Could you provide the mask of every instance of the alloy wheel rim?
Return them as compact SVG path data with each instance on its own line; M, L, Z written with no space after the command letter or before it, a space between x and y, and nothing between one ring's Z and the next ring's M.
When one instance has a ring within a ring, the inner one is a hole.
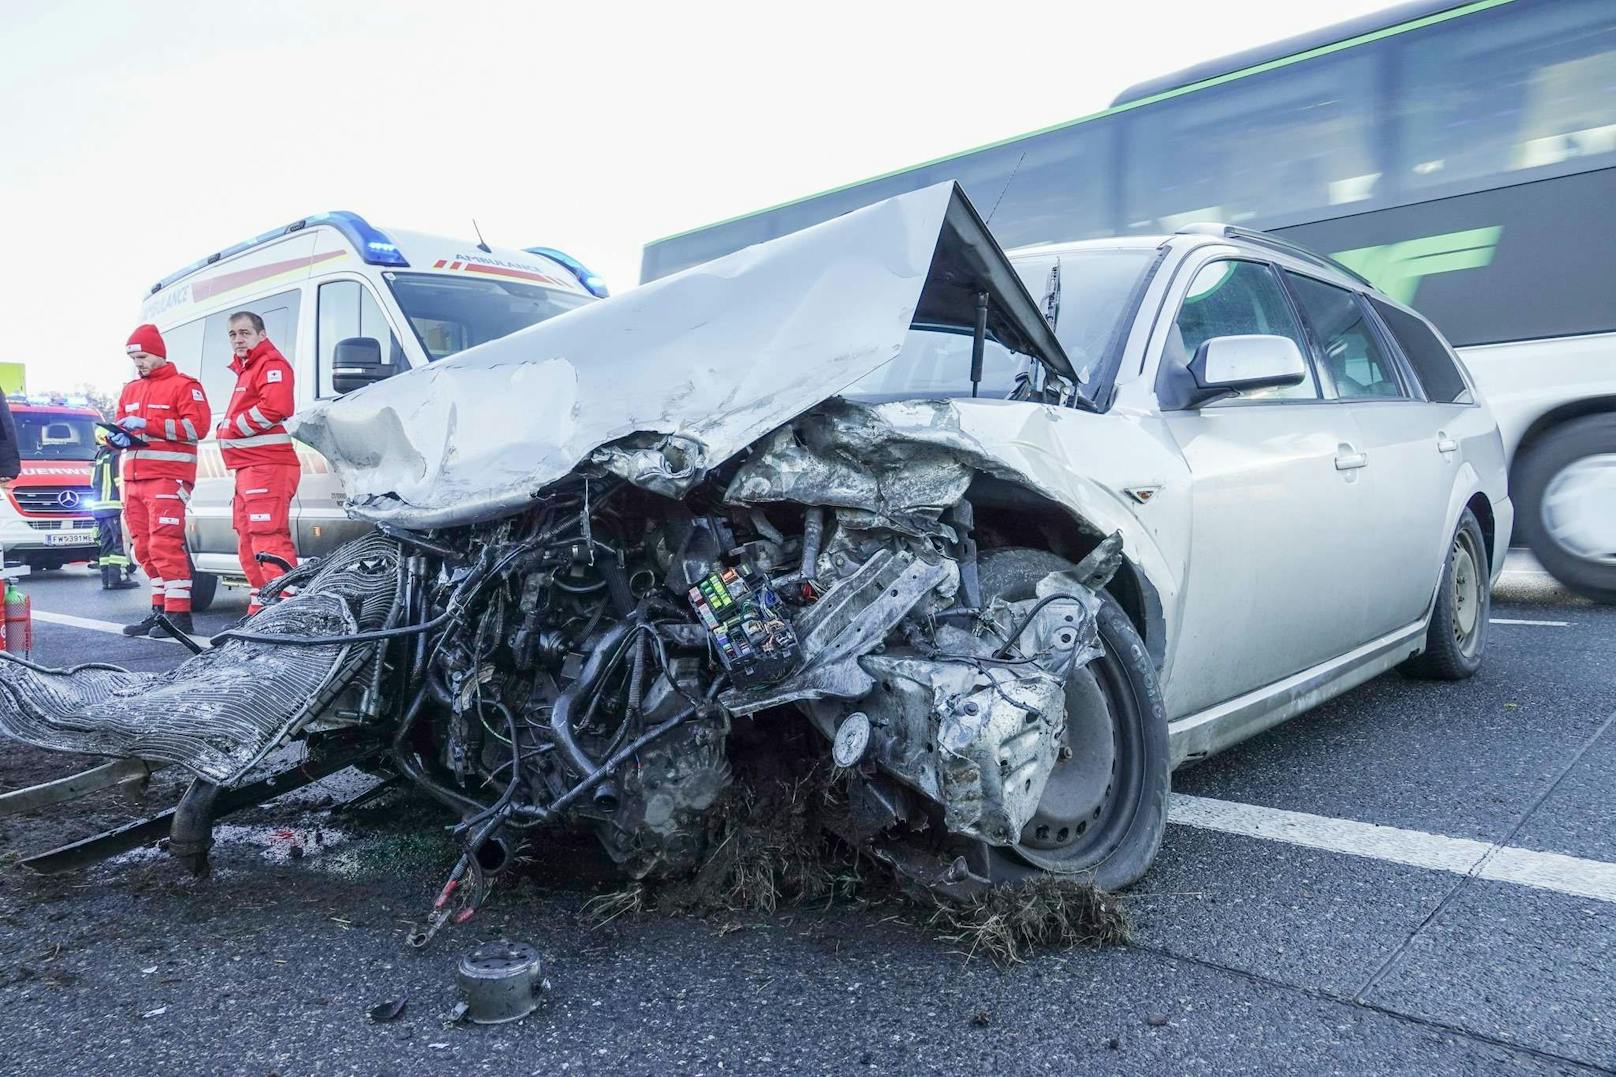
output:
M1539 512L1543 527L1556 546L1579 558L1616 566L1616 453L1603 453L1583 457L1573 461L1554 474L1545 486Z

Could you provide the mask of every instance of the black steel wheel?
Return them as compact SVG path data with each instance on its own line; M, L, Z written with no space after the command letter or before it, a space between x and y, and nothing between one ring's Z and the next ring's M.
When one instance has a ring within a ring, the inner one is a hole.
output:
M1468 678L1479 669L1485 650L1490 610L1491 576L1486 544L1479 522L1468 508L1461 514L1447 555L1429 623L1425 649L1397 667L1407 676L1427 679L1456 680Z
M1156 856L1165 828L1171 769L1165 711L1156 673L1144 644L1125 612L1103 592L1098 624L1103 654L1072 675L1067 684L1067 737L1035 813L1015 846L985 848L987 865L995 881L1012 881L1040 872L1085 877L1104 889L1120 889L1142 878ZM1033 597L1036 584L1050 573L1072 568L1071 563L1045 551L1013 548L985 551L978 559L984 602L997 596L1013 602Z

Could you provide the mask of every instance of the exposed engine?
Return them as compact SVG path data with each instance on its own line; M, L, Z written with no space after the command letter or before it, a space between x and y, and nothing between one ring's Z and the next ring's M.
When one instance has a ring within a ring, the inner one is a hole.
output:
M1053 417L1080 404L1075 370L1043 314L958 188L946 183L881 203L320 404L297 416L292 434L321 452L343 480L348 512L377 530L263 589L268 609L174 669L157 675L92 666L56 671L0 659L0 732L40 747L188 767L198 780L173 814L171 847L194 867L206 866L208 823L220 812L352 760L379 758L457 813L461 852L424 936L477 901L513 846L562 825L592 828L614 861L635 878L694 868L751 752L806 754L834 775L844 806L831 828L916 883L944 893L986 885L1016 871L1085 872L1137 834L1117 880L1144 870L1159 836L1166 749L1146 824L1137 742L1144 720L1113 724L1090 664L1101 654L1102 588L1121 561L1120 543L1084 521L1110 512L1098 487L1071 477ZM899 356L913 327L962 331L958 375L976 396L988 339L1028 359L999 410L940 397L857 404L842 392ZM1030 504L1058 507L1075 565L1016 537L1039 534L1004 517ZM60 868L149 835L139 827L35 859ZM250 774L289 741L305 742L309 760L268 779ZM1017 490L977 526L988 488Z

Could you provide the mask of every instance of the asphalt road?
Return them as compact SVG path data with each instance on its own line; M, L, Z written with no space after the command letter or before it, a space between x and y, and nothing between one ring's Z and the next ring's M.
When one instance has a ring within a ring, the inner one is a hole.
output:
M917 1071L1259 1073L1616 1072L1616 611L1579 602L1530 571L1510 571L1499 593L1486 667L1470 683L1430 685L1388 675L1262 737L1175 776L1175 817L1156 868L1126 899L1135 931L1129 946L1045 953L1007 971L951 950L902 907L854 906L715 920L626 916L593 930L578 913L590 887L570 880L591 865L576 849L547 854L473 920L417 955L402 945L452 860L436 814L400 795L348 813L319 810L311 799L259 808L223 832L211 880L192 882L160 854L140 852L81 875L38 881L9 866L0 878L0 1071L251 1073ZM38 611L36 658L53 665L93 659L158 670L180 658L177 644L127 639L43 615L117 622L140 614L139 593L108 596L71 570L27 583ZM455 961L475 941L504 935L536 943L549 959L553 989L540 1013L506 1027L446 1027ZM63 817L0 819L0 855L31 851L133 810L106 795ZM8 745L3 775L48 772L57 762ZM241 614L242 601L226 597L198 626L212 632ZM371 1024L366 1008L402 996L409 1002L398 1022ZM165 773L147 795L156 808L179 787Z

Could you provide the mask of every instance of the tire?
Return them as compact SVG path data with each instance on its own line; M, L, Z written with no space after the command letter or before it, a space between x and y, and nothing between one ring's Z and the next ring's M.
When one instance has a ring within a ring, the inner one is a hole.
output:
M212 605L217 593L219 582L219 577L212 574L200 573L193 573L191 599L192 608L193 612L206 612Z
M1599 603L1616 604L1616 527L1608 533L1579 534L1557 516L1565 507L1592 506L1596 514L1602 505L1606 518L1616 518L1616 413L1584 417L1558 427L1537 441L1515 466L1511 490L1517 506L1517 530L1545 569L1568 588Z
M1490 567L1484 535L1474 514L1467 508L1461 515L1448 550L1431 615L1424 651L1399 665L1399 671L1413 678L1453 681L1469 678L1480 668L1485 651L1490 611Z
M1129 618L1110 596L1102 592L1098 624L1103 653L1068 681L1068 744L1074 753L1056 765L1034 819L1024 831L1024 843L1008 848L983 847L990 879L1011 882L1042 873L1087 878L1100 888L1116 891L1143 877L1159 850L1165 828L1171 773L1166 714L1157 676L1146 648ZM1051 572L1071 569L1073 564L1044 550L1009 548L984 551L978 561L984 603L996 597L1016 602L1033 597L1036 584Z

